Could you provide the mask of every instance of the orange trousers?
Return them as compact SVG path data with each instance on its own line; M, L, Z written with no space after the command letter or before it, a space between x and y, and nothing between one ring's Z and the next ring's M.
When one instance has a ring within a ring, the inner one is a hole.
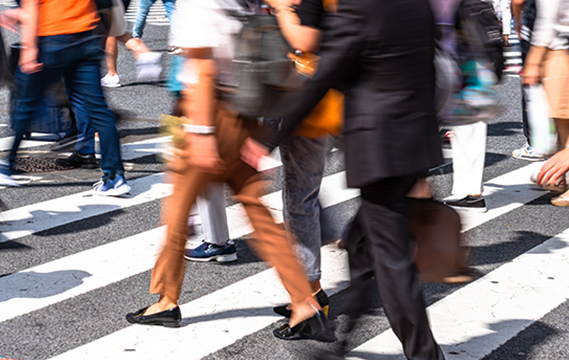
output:
M263 175L240 160L240 149L245 139L260 126L255 121L238 119L234 113L224 110L218 110L216 132L220 156L225 164L225 170L223 174L206 173L192 166L182 159L177 159L170 174L173 185L173 194L163 204L163 214L167 227L167 232L165 244L152 271L150 291L178 300L181 289L185 270L184 254L188 231L188 215L197 197L209 182L215 181L227 183L236 195L236 200L242 203L254 230L253 238L247 242L261 259L273 265L290 297L293 306L302 302L313 295L305 274L293 250L291 241L282 224L276 224L269 211L259 199L263 188Z

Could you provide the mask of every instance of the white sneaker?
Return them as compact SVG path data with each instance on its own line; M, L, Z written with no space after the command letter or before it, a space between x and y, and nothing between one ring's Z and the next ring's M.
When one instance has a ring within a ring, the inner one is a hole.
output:
M547 159L549 155L539 153L532 148L527 142L523 147L519 149L513 150L512 155L514 158L522 160L533 161L543 161Z
M141 54L136 61L137 73L137 80L141 82L158 82L162 69L160 60L162 55L161 53L154 52L150 52Z
M108 74L101 78L101 86L111 88L121 87L118 74L113 76L112 76Z

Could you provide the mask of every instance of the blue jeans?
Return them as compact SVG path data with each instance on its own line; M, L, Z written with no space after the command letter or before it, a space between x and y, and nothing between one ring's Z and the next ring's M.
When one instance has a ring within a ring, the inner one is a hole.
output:
M15 76L15 89L14 93L15 105L12 115L12 121L15 134L14 143L9 155L10 164L14 163L19 146L29 123L33 118L37 105L50 85L63 77L66 90L72 109L78 118L87 117L94 131L99 133L101 144L101 168L106 176L113 176L124 172L121 156L119 138L114 115L109 109L105 100L100 82L100 63L103 58L104 53L99 44L100 37L91 31L81 33L40 37L38 41L39 54L38 62L43 63L43 70L30 74L23 73L18 69Z
M136 14L135 21L133 28L132 36L136 38L141 38L143 34L143 30L145 26L147 16L151 7L157 0L140 0L139 7ZM172 14L175 7L175 0L162 0L165 8L167 17L170 23Z
M279 145L283 167L283 209L285 226L297 240L295 247L301 263L304 267L307 277L309 281L319 281L321 277L321 249L323 233L328 225L322 215L318 197L325 166L326 155L332 144L330 137L315 139L291 135Z

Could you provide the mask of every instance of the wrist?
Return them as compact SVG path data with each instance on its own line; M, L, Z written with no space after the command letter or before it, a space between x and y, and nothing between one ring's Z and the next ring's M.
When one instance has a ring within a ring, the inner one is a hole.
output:
M183 128L185 132L192 134L203 135L213 135L215 132L215 126L200 125L190 124L183 124Z

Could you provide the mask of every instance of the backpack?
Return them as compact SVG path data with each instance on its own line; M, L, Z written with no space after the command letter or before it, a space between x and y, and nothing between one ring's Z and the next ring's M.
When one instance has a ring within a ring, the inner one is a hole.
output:
M458 23L457 26L461 30L471 52L471 55L479 60L489 60L492 65L498 81L500 80L503 72L505 61L503 52L504 40L502 31L502 27L494 11L492 5L482 0L462 0L458 9L457 18Z
M491 6L482 0L461 0L456 16L456 25L458 60L439 46L435 50L436 87L435 94L435 104L440 125L447 126L466 125L481 121L487 121L497 113L498 105L496 94L492 87L500 76L503 69L502 39L501 28Z
M291 48L281 33L275 16L265 14L254 14L247 17L243 22L243 26L237 37L233 62L233 71L236 88L230 97L235 109L244 118L279 118L283 112L279 107L279 100L288 92L298 90L306 78L297 73L295 62L287 56Z

